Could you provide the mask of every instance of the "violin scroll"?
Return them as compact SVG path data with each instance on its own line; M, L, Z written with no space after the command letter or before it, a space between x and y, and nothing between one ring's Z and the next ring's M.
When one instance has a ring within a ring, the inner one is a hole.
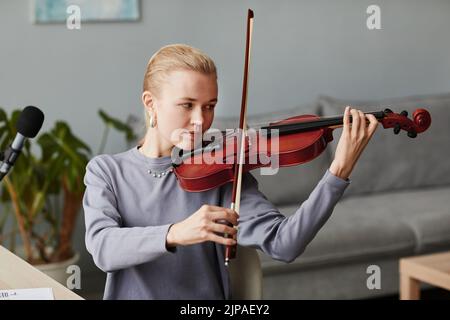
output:
M388 128L394 128L394 134L398 134L402 130L407 132L408 137L415 138L417 134L423 132L429 128L431 124L431 117L428 111L424 109L418 109L414 111L412 120L408 118L408 112L403 110L400 114L394 113L391 109L387 108L384 111L384 116L380 121L385 129Z

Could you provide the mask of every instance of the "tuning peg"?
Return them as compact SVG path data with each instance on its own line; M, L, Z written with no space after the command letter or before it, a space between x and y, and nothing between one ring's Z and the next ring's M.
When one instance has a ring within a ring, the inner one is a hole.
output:
M405 111L403 111L399 114L406 117L408 116L408 112L404 110Z
M409 136L407 137L414 138L418 135L417 134L416 132L412 130L413 131L408 131L407 135Z
M401 127L399 123L397 123L394 128L394 134L398 134L400 131Z
M393 113L393 111L391 109L387 108L385 108L384 112L387 113Z

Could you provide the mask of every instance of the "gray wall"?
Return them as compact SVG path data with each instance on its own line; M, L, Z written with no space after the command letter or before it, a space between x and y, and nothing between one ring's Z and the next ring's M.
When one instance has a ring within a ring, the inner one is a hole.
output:
M450 84L450 1L442 0L376 0L256 1L166 0L142 1L142 20L134 23L99 23L83 24L80 31L68 31L64 24L33 25L30 18L30 1L0 0L0 105L8 110L32 104L41 107L47 116L44 129L48 129L58 119L69 121L74 131L96 150L100 141L102 125L97 115L98 108L103 108L116 117L125 119L129 114L142 115L140 97L143 74L148 58L160 47L169 43L187 43L202 49L214 59L219 69L219 103L216 116L238 114L241 92L246 11L249 7L255 10L254 37L250 78L248 114L254 114L306 105L314 101L319 93L344 98L370 99L430 93L448 92ZM378 4L381 8L382 30L369 31L366 27L366 7L371 4ZM114 133L110 137L106 152L118 152L126 148L122 137ZM83 249L83 230L81 218L76 246ZM82 263L88 273L94 269L88 256L84 254Z

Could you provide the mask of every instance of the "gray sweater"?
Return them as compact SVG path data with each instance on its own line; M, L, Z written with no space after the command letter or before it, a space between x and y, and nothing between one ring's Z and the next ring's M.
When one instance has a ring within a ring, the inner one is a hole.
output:
M94 157L88 164L84 181L86 188L83 200L86 229L86 246L97 266L108 275L103 299L230 299L229 275L224 264L224 246L210 242L187 246L179 246L169 251L166 247L166 237L169 226L190 216L204 204L220 206L230 208L231 183L209 191L198 193L186 192L179 186L174 172L159 178L148 174L148 169L163 170L171 166L171 157L147 158L134 147L128 151L113 155L102 155ZM335 177L328 169L309 197L291 217L284 217L258 189L257 180L249 173L244 174L240 210L238 242L241 246L249 246L261 250L276 260L290 262L300 255L329 217L350 181Z

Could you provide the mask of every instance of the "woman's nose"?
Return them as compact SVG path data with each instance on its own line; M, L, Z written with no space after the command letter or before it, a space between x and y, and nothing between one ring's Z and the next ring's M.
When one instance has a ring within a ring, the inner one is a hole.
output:
M193 128L194 132L202 132L202 128L203 122L193 122L192 125L193 123Z
M204 121L203 115L200 109L200 112L198 111L193 112L191 118L191 124L193 124L195 128L196 131L201 129L202 126Z

